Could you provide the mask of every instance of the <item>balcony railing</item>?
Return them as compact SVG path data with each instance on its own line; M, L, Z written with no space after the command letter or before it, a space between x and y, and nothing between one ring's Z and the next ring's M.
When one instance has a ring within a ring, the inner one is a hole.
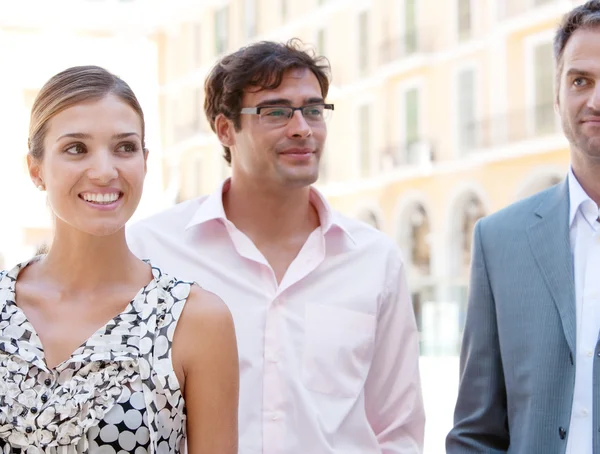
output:
M498 3L498 17L502 20L511 18L527 12L536 8L554 3L560 2L562 0L504 0Z
M397 144L388 146L383 149L380 156L380 165L381 171L386 172L404 166L423 166L428 165L435 160L435 152L433 144L430 140L418 140L407 144Z
M552 135L560 132L560 127L552 104L543 104L531 108L491 117L465 125L461 131L461 136L467 139L463 141L464 147L460 151L465 152L501 146Z
M435 39L430 35L418 30L414 30L403 35L384 40L379 47L379 64L383 65L406 58L413 55L433 52L435 49Z

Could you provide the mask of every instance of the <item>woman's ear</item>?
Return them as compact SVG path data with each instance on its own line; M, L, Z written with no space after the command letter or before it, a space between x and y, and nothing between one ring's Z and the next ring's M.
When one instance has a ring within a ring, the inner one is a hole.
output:
M37 159L31 156L32 155L27 155L27 165L30 177L35 186L40 190L45 190L45 185L43 175L41 167L41 162Z

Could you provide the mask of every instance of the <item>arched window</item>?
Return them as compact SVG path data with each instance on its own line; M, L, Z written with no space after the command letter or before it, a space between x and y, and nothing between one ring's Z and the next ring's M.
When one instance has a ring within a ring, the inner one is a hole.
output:
M547 174L534 179L528 184L525 187L518 195L518 199L522 199L528 197L544 190L561 182L564 178L557 174Z
M373 211L366 209L361 211L358 217L359 220L366 223L379 230L381 229L381 226L379 221L377 217Z
M471 257L472 241L474 227L477 220L485 215L485 209L481 200L475 193L470 191L461 195L450 211L451 215L450 236L448 239L450 247L450 266L449 275L458 278L464 278L468 275L469 271Z
M462 219L461 230L462 262L463 272L467 272L470 266L473 232L475 224L479 219L485 215L484 209L482 203L476 196L471 194L464 202L461 213Z
M409 240L410 242L410 257L411 265L421 274L427 275L430 274L430 262L431 258L430 247L430 225L429 218L424 208L421 204L415 204L409 212L408 219L410 234Z

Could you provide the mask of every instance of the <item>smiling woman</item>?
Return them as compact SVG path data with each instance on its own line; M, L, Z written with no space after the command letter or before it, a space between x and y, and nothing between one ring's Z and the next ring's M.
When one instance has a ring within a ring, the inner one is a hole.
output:
M31 180L41 190L46 190L55 223L54 236L49 250L0 274L0 452L87 453L105 452L180 453L186 445L189 454L211 452L227 454L237 453L237 417L238 367L235 335L230 313L221 299L189 282L176 280L148 262L137 259L126 245L124 227L139 203L146 171L145 129L143 112L132 90L123 80L96 66L70 68L54 76L42 89L32 107L28 161Z

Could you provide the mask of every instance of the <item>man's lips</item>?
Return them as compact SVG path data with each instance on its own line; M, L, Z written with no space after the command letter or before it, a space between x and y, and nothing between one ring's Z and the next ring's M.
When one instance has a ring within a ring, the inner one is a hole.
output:
M600 124L600 117L586 117L580 122L585 123L596 124Z
M314 150L307 148L295 148L293 149L289 149L281 151L280 154L287 155L305 155L314 153Z

